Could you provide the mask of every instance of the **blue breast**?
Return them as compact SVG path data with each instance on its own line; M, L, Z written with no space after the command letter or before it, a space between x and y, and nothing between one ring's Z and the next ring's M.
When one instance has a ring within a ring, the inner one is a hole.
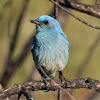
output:
M39 64L42 66L44 66L47 70L45 71L49 71L47 73L50 71L52 72L50 73L55 73L57 71L63 70L68 61L68 54L69 44L67 39L66 36L60 33L58 34L54 34L46 35L45 32L43 33L40 32L36 34L34 40L31 50L34 52L32 52L34 57L34 61L36 65Z

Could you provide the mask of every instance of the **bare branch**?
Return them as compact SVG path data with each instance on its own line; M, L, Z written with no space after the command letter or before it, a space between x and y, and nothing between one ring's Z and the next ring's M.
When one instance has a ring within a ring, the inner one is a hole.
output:
M100 7L99 7L92 5L93 6L85 4L84 4L77 2L74 0L59 0L59 2L61 5L66 7L69 8L80 11L81 12L91 15L95 17L100 18Z
M46 89L54 91L55 90L59 89L59 86L63 88L64 89L68 88L75 89L83 88L95 90L95 91L100 92L100 81L92 79L93 78L82 78L78 79L65 79L68 81L62 80L62 85L60 80L53 80L55 84L50 84L53 82L49 81L48 81L46 85L45 83L40 81L28 82L20 84L17 84L14 86L4 90L5 91L0 92L0 100L4 99L13 95L18 94L21 90L23 86L29 91L45 90L46 90ZM67 88L66 86L67 83Z
M18 100L19 100L19 98L20 98L23 93L24 95L25 96L27 100L34 100L32 96L28 90L23 86L19 94L18 93Z
M1 84L0 85L0 92L4 91L3 90L3 88ZM8 96L6 99L3 100L9 100Z
M58 100L62 100L62 93L61 89L58 89Z
M55 3L54 6L54 14L56 20L58 16L58 7ZM58 2L58 0L55 0L55 2Z
M67 9L62 6L58 3L53 0L49 0L52 2L57 5L63 10L65 11L76 19L85 24L93 28L98 29L100 30L100 27L98 26L97 26L90 24L87 22L81 19L73 14Z
M96 0L95 4L98 5L100 5L100 3L98 3L98 0Z

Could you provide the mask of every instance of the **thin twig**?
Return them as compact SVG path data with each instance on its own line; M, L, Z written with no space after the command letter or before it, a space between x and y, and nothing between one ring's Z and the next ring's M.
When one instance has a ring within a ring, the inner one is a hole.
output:
M4 90L2 85L0 83L0 92L2 92ZM9 100L8 96L5 100Z
M58 89L58 100L62 100L62 93L61 89Z
M91 28L99 29L100 31L100 27L98 26L92 25L85 21L81 19L73 14L68 10L62 6L60 5L58 5L60 4L56 2L53 0L49 0L52 2L57 5L63 10L65 11L76 19L85 24L88 26L93 27Z
M18 95L18 99L16 100L19 100L22 94L24 94L24 96L25 96L27 100L34 100L32 96L28 90L23 86L22 87L20 93Z
M58 100L62 100L62 92L60 88L58 90ZM59 80L60 78L60 73L59 75Z
M98 0L96 0L95 4L98 5L100 5L100 3L98 3Z
M56 20L58 16L58 7L55 3L54 6L54 14ZM55 2L58 2L58 0L55 0Z
M80 0L75 1L77 0L59 0L59 4L67 8L70 8L80 12L85 13L89 15L93 16L100 19L100 7L92 5L84 4L77 2Z

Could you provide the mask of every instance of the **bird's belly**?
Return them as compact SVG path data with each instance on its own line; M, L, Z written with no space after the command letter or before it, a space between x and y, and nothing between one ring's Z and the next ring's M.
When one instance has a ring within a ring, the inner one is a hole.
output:
M48 49L45 45L45 47L39 47L38 49L38 46L35 50L34 55L34 59L36 66L36 68L39 63L44 68L46 73L53 73L57 71L63 70L67 63L68 59L68 49L65 47L61 48L53 47L48 47Z

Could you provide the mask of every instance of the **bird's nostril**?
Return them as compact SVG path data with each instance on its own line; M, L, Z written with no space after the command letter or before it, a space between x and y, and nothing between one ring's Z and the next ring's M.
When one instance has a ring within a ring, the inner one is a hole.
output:
M31 23L34 23L34 20L30 20Z

